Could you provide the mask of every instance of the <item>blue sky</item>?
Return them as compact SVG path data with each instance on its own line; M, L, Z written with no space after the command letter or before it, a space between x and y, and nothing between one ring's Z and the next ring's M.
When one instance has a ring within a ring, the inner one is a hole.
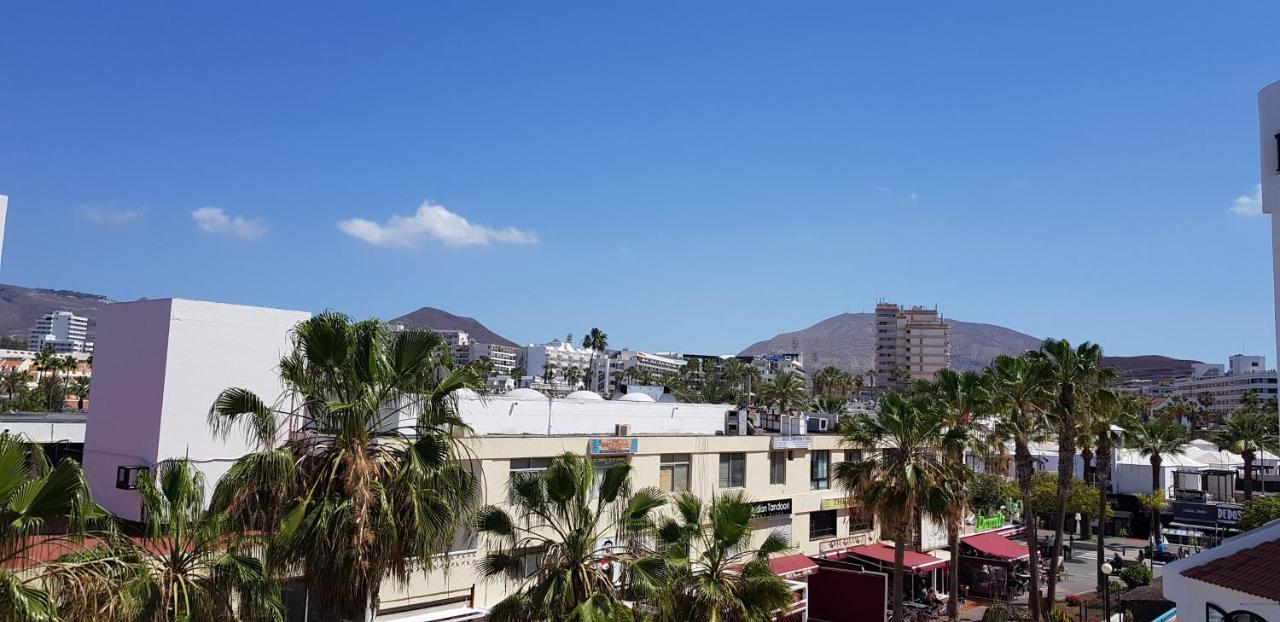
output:
M0 192L12 196L0 282L97 292L118 299L171 296L390 317L427 304L474 317L517 341L541 341L602 326L615 346L723 353L844 311L870 310L877 298L934 306L956 319L997 323L1032 334L1096 340L1112 354L1158 353L1217 361L1241 349L1274 356L1270 245L1265 218L1247 215L1258 178L1255 91L1280 77L1276 3L833 3L403 3L368 9L347 3L9 3L0 13Z

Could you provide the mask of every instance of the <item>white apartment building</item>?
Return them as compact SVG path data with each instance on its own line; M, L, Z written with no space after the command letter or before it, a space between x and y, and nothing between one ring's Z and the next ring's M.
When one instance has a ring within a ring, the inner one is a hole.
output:
M1212 403L1204 409L1222 419L1239 410L1246 392L1252 392L1261 403L1279 397L1280 381L1276 370L1266 370L1264 356L1248 356L1237 354L1229 357L1228 371L1224 373L1222 365L1208 365L1197 367L1193 376L1173 381L1169 398L1178 397L1191 402L1203 394L1212 395ZM1156 410L1169 402L1156 405Z
M950 367L950 346L949 325L936 310L917 306L905 308L895 304L882 302L877 304L875 325L876 337L875 386L902 390L915 380L932 380L939 370Z
M523 352L521 348L506 345L471 342L467 360L474 360L487 357L491 362L496 375L509 376L514 368L518 366Z
M789 352L741 357L737 358L759 370L762 383L774 380L782 373L789 373L808 383L808 375L804 365L803 352Z
M571 366L582 370L582 378L579 382L586 382L591 371L593 358L600 358L594 350L577 347L565 341L555 340L550 342L536 345L530 344L526 349L526 374L532 378L535 385L545 385L544 373L548 364L552 365L552 376L549 388L573 390L576 386L570 387L564 379L564 371Z
M660 384L662 378L668 374L677 373L688 363L684 360L674 357L628 350L611 352L606 361L604 356L597 360L597 374L605 373L611 382L615 372L620 372L623 376L622 384L632 383L632 369L642 370L649 374L648 383ZM616 384L612 389L617 390Z
M39 319L29 333L27 345L29 350L38 352L51 347L57 354L89 353L93 352L93 342L88 341L88 318L76 315L68 311L56 311L45 315Z

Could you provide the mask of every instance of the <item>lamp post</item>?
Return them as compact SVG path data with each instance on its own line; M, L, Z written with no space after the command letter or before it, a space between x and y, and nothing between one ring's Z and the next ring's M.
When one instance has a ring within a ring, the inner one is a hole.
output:
M1109 588L1109 577L1114 570L1110 563L1103 563L1100 568L1104 581L1104 600L1103 604L1104 622L1110 622L1110 611Z

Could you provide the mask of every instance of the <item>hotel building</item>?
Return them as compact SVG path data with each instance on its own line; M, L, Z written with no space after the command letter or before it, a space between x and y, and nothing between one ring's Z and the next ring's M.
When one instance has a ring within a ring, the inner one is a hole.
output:
M936 310L917 306L905 308L896 304L882 302L877 304L875 316L876 343L875 376L876 387L904 390L914 380L932 380L939 370L950 367L950 339L949 326Z

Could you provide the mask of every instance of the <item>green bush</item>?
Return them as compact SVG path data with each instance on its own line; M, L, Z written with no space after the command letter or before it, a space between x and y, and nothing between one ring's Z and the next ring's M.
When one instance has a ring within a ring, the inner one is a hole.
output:
M1280 495L1254 497L1242 505L1241 522L1241 528L1245 530L1251 530L1275 519L1280 519Z
M1123 568L1119 573L1119 577L1130 589L1140 586L1150 585L1153 579L1151 570L1147 565L1138 564Z

